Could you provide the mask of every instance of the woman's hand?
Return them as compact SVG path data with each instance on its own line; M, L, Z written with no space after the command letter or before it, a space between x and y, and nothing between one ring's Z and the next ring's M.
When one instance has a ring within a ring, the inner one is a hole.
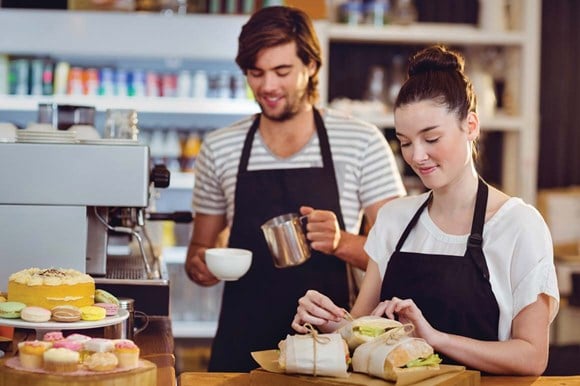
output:
M328 332L336 330L339 324L344 318L346 314L346 310L337 306L326 296L314 290L308 290L304 296L299 299L298 303L297 312L291 325L293 329L300 333L307 333L308 329L303 326L305 323L309 323L323 332Z
M431 343L431 339L439 332L434 329L424 317L421 311L417 306L412 299L401 299L394 296L391 300L387 300L380 302L371 314L375 316L385 316L391 319L398 318L398 321L404 324L409 323L413 324L414 328L412 335L423 338L428 342Z
M306 206L301 206L300 211L301 215L308 215L307 232L307 238L311 243L311 247L316 250L326 254L332 254L338 248L341 238L341 232L336 215L332 211L322 210L315 210L314 208Z
M206 247L195 247L190 245L185 263L185 271L189 278L196 283L203 286L210 286L215 284L220 281L208 270L205 260L205 255Z

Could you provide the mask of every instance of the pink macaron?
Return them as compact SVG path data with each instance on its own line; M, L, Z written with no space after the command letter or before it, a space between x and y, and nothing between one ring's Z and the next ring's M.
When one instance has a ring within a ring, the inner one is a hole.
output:
M102 303L95 303L94 306L103 308L106 312L106 316L116 316L118 312L118 305L111 303L104 303L100 302Z

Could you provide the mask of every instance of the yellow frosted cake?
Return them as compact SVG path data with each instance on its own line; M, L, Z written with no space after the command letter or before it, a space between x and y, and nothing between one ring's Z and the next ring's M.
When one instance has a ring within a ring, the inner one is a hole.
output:
M59 305L72 305L78 307L88 306L94 304L95 284L94 279L88 275L73 269L58 269L52 268L48 269L30 268L12 274L9 278L8 287L8 300L21 302L29 306L36 306L50 309Z

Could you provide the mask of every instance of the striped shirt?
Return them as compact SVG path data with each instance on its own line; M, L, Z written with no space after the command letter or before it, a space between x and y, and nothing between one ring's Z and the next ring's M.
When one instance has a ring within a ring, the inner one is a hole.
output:
M333 110L323 110L321 112L328 134L339 192L339 198L346 229L349 233L358 233L362 219L363 209L380 200L405 195L405 190L392 152L384 136L375 126ZM196 213L215 215L226 214L228 225L232 225L234 210L234 199L238 168L244 141L254 118L253 115L222 129L216 130L206 135L195 165L195 182L193 200L193 208ZM281 158L271 153L264 143L258 131L254 138L247 171L260 170L318 167L323 166L318 137L316 131L307 144L298 152L287 158Z

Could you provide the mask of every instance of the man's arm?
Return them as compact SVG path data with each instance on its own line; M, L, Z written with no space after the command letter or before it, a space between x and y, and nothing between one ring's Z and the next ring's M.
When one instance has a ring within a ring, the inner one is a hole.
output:
M206 249L215 247L220 240L219 236L227 228L226 215L210 215L197 213L195 216L193 234L189 244L185 264L185 271L190 279L199 285L208 286L216 284L219 280L212 275L207 268L205 261L205 251Z

